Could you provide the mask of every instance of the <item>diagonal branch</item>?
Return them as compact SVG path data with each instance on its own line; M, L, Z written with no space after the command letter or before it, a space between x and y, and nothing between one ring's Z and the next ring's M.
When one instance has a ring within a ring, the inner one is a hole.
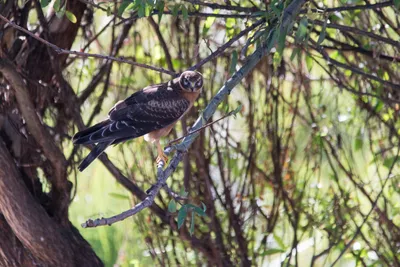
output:
M152 204L169 177L176 169L178 165L182 160L185 153L190 146L198 136L199 132L197 132L184 138L181 144L175 146L177 150L168 167L163 171L164 163L162 162L159 164L157 174L157 182L149 191L147 197L133 208L122 213L109 218L90 219L83 223L82 227L86 228L112 224L125 219L136 214L142 210L148 207ZM269 52L267 42L257 48L253 54L249 56L247 61L222 87L210 102L202 114L197 120L193 126L192 131L199 129L210 119L215 112L218 106L243 78L251 72L262 58ZM284 10L283 14L282 23L279 28L275 30L286 30L297 15L301 7L307 0L295 0ZM173 148L167 148L164 152L169 155L173 150ZM274 29L272 26L270 36L272 36Z
M90 57L102 59L115 61L128 64L139 67L167 74L172 76L176 76L176 73L165 69L160 67L156 67L142 63L140 63L127 59L123 57L116 57L98 54L88 53L65 49L61 48L58 46L49 42L29 31L12 22L5 17L0 14L0 19L8 23L12 27L17 29L23 32L42 43L53 49L56 53L61 54L75 55L76 56L85 58Z

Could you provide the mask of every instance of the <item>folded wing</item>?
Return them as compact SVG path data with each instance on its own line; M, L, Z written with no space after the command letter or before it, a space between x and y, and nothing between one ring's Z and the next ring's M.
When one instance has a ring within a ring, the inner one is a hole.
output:
M110 110L108 119L97 124L87 129L76 134L73 138L74 144L85 144L104 143L115 144L125 140L135 138L165 127L171 124L180 118L190 106L189 101L184 98L179 92L165 88L154 87L147 90L140 91L123 101L117 104L114 108Z

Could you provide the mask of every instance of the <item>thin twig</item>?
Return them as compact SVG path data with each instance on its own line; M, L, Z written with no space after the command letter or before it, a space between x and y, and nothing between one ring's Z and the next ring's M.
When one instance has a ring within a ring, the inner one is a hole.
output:
M198 0L185 0L185 2L192 3L190 4L197 5L206 6L213 9L218 9L235 11L242 12L246 12L250 13L252 12L259 11L259 9L255 7L247 7L228 5L222 5L214 3L203 2Z
M185 135L181 137L170 141L165 148L171 147L172 145L172 144L176 143L185 138L202 130L230 116L236 114L236 113L235 109L234 111L230 111L229 113L214 121L206 124L201 127L200 128L195 130L196 131L191 131L189 132Z
M151 66L146 64L134 62L123 57L116 57L97 54L87 53L64 49L57 46L51 43L18 25L17 25L6 18L0 14L0 19L8 23L12 27L17 29L27 34L33 38L46 45L54 50L59 54L66 54L73 55L86 58L89 57L97 58L115 61L125 63L139 67L143 68L148 69L173 76L178 75L174 72L170 71L163 68Z
M165 184L163 187L171 197L178 201L181 201L188 200L188 197L185 197L180 195L172 190L169 186Z
M189 68L189 70L196 70L198 69L206 63L210 61L214 58L220 54L243 36L251 31L266 21L262 19L257 21L249 27L248 27L235 36L223 45L221 46L215 51L207 57L202 60L195 65Z

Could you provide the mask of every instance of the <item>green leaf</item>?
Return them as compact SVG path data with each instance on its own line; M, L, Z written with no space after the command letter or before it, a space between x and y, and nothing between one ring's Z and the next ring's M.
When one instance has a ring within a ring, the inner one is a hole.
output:
M192 204L186 204L182 207L185 207L187 211L188 210L190 209L192 210L196 213L201 216L205 216L206 215L205 210L204 210L199 207Z
M192 211L191 218L191 222L189 232L191 236L192 236L194 232L195 220L195 215Z
M186 192L184 187L182 187L180 191L179 195L183 197L187 197L189 193L190 192Z
M41 7L44 8L49 5L49 3L52 1L48 0L40 0Z
M390 169L395 162L395 161L399 161L400 159L400 157L393 156L393 157L386 158L383 163L383 164L386 168Z
M162 22L161 21L162 16L164 11L165 3L164 1L158 1L156 7L156 8L158 12L158 23Z
M60 10L61 6L61 0L56 0L53 5L53 9L57 12Z
M267 48L267 52L270 52L273 47L275 46L277 38L278 38L279 33L280 32L276 30L276 29L269 33L271 34L269 35L267 40L268 44L266 50ZM272 33L272 37L271 35Z
M184 20L187 20L188 18L188 10L186 6L184 5L182 5L182 9L181 9Z
M123 1L120 6L118 10L118 14L120 17L131 3L132 5L132 1Z
M308 21L306 17L303 17L300 21L299 26L296 32L295 37L296 42L302 42L305 38L307 34L307 31Z
M363 146L363 139L361 138L356 138L354 144L354 146L356 151L360 150Z
M241 103L236 109L231 111L230 114L231 114L236 118L237 113L239 113L242 109L243 105Z
M139 18L145 17L146 13L146 6L145 4L141 4L140 6L139 4L138 10L138 14Z
M285 31L279 31L278 44L277 51L280 56L282 56L285 45L285 43L287 32Z
M308 55L306 55L306 65L309 72L310 72L313 66L313 64L314 62L312 57Z
M400 0L393 0L394 7L400 11Z
M176 211L176 207L177 205L175 200L173 199L172 198L168 205L168 211L171 213L175 213Z
M238 59L238 54L236 50L234 50L232 54L232 56L229 72L231 76L236 70L236 67Z
M217 17L208 17L205 21L203 26L202 33L203 36L206 36L207 33L214 22L216 18ZM217 14L219 13L219 10L216 10L212 13Z
M324 40L326 35L326 30L328 18L325 18L324 24L319 37L317 42L319 46Z
M202 201L201 204L202 202L203 211L206 212L207 207L206 206Z
M375 106L374 111L378 113L379 112L381 111L384 106L384 102L379 100L377 100L377 102Z
M284 249L285 247L285 246L282 239L278 236L275 234L273 234L274 239L281 249Z
M108 6L106 12L107 16L111 16L112 15L112 11L110 6Z
M109 193L108 195L111 197L116 199L129 200L129 196L117 193Z
M57 12L56 10L56 16L59 18L61 18L65 15L66 11L66 5L62 6Z
M187 215L187 210L186 205L184 206L182 206L178 213L178 229L180 229L184 223Z
M266 250L259 255L261 256L267 256L280 253L284 253L285 251L286 250L273 248L271 249Z
M75 15L71 12L67 10L65 13L66 17L73 23L76 23L77 21L77 19Z
M290 60L293 61L296 57L296 56L298 57L300 53L300 49L299 48L295 48L295 50L294 48L290 57Z
M178 16L180 8L180 4L177 4L173 6L172 11L172 15L176 17L177 16Z
M266 17L268 14L268 12L264 11L259 11L251 13L251 15L249 16L254 17L259 17L261 16Z

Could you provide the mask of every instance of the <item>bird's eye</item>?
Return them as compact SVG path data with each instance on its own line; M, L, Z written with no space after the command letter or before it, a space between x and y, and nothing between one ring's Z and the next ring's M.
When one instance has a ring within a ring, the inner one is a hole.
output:
M189 83L188 79L184 78L183 81L183 85L186 87L190 85L190 81Z
M201 81L203 80L200 80L196 82L196 87L201 87L203 82Z

